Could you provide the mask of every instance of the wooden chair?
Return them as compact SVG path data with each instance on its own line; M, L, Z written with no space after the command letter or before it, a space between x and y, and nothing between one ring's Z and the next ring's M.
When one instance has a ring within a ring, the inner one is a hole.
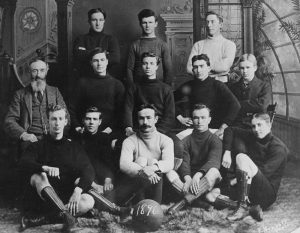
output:
M271 123L272 125L275 116L276 114L277 102L276 102L273 104L268 105L267 110L268 115L269 113Z

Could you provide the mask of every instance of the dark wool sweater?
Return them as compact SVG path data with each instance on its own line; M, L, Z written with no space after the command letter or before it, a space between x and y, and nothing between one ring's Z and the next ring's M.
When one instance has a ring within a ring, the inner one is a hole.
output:
M217 136L213 134L208 130L205 132L200 132L194 129L192 134L183 139L184 149L183 160L182 164L179 169L179 173L182 178L187 175L192 176L197 172L201 172L204 174L211 168L215 168L219 169L220 167L222 155L222 142Z
M94 74L87 78L83 78L78 82L77 89L74 93L73 101L71 102L70 107L71 123L73 128L83 125L80 123L84 116L86 109L92 106L97 107L102 113L102 129L106 127L116 128L120 127L120 120L123 114L123 109L124 93L125 92L123 84L118 80L114 78L109 75L103 76L98 76Z
M253 131L234 127L227 127L224 133L223 146L224 150L228 150L231 151L235 150L237 155L239 153L244 153L248 155L273 186L275 194L277 194L286 164L289 151L285 144L278 138L270 133L264 139L259 139L254 135Z
M99 177L105 177L113 178L113 172L115 168L116 161L114 160L113 153L111 145L113 139L117 139L117 135L113 134L114 133L109 134L102 132L98 130L96 134L92 134L85 132L82 134L78 134L75 140L81 144L85 150L94 168L96 173L97 179L101 182Z
M247 116L247 113L252 113L250 114L267 111L266 110L268 105L271 104L271 87L269 83L261 80L256 77L254 77L249 83L246 87L244 83L243 79L229 86L230 89L236 97L240 103L241 107L240 112L239 110L238 118L242 118Z
M171 85L173 81L172 70L172 63L170 53L168 47L166 43L160 39L155 37L156 38L141 38L133 42L131 46L128 54L127 71L127 83L137 82L141 81L142 76L143 77L144 73L142 69L141 57L144 52L152 52L159 56L161 60L157 72L157 78L170 85Z
M85 191L89 189L95 177L94 170L84 150L80 145L65 138L58 140L54 140L49 136L48 136L37 142L31 144L24 153L20 161L20 170L26 174L30 175L43 172L42 166L46 166L55 167L59 168L60 176L60 181L68 181L73 183L77 178L81 178L77 186L81 188Z
M89 62L89 54L94 48L99 47L103 48L109 53L108 58L109 61L108 70L112 71L114 67L120 63L120 50L118 42L116 38L110 35L108 35L102 32L97 32L90 30L87 34L79 36L74 42L74 46L73 50L75 66L80 72L80 76L85 76L92 72L91 66ZM80 46L86 49L86 50L79 49Z
M124 127L137 127L137 112L136 108L145 103L154 104L158 112L159 119L156 126L159 132L164 133L170 130L173 125L175 117L175 111L174 96L171 87L159 80L155 79L150 80L146 78L143 78L143 82L136 84L129 89L126 94L125 103L125 108Z
M211 110L211 114L212 120L210 124L210 128L218 128L224 123L230 126L235 119L238 113L240 108L240 104L236 98L228 88L225 84L210 77L208 77L203 81L196 79L187 82L181 86L177 92L181 92L185 89L189 89L190 91L189 95L187 96L189 100L189 108L190 116L194 105L201 103L207 105ZM176 115L185 115L186 110L179 109Z

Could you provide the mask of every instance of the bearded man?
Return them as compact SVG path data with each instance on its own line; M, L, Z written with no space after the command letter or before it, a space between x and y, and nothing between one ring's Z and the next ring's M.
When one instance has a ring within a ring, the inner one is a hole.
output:
M39 58L38 58L31 61L29 65L31 77L31 82L28 86L16 91L9 106L7 114L5 118L4 129L8 136L21 143L21 152L31 143L39 140L49 133L49 125L48 121L47 110L50 105L59 105L66 108L66 105L60 92L57 87L53 87L46 84L46 78L49 68L47 63Z

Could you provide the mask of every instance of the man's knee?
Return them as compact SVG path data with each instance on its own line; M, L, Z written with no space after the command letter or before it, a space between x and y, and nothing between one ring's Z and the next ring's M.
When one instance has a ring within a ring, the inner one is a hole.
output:
M94 207L95 202L92 196L86 193L85 193L81 195L81 197L79 205L79 210L80 214L83 214L87 212Z
M243 153L241 153L236 156L236 162L237 168L244 171L248 173L248 176L252 177L256 175L258 171L258 169L254 162L253 162L249 156Z
M40 185L44 183L50 184L49 183L46 173L43 172L39 174L33 174L30 179L30 185L34 187L37 187L35 186Z
M43 172L39 174L33 174L30 179L30 185L35 188L38 194L38 195L42 197L41 195L41 191L46 187L51 186L48 180L46 173Z
M210 188L211 190L214 186L214 185L220 181L221 181L222 177L219 170L216 168L210 168L205 175L205 176L208 181Z

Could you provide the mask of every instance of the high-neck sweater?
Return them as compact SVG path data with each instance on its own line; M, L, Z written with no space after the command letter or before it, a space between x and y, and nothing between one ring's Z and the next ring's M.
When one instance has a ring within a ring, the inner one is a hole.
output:
M170 86L164 83L157 79L150 79L144 78L141 83L137 83L128 90L126 94L125 101L125 108L124 127L137 127L138 125L136 117L137 115L137 110L136 108L143 104L154 104L157 110L157 114L159 119L156 125L157 131L164 133L170 130L173 125L175 117L175 110L174 97L173 92Z
M140 81L144 73L142 69L141 57L144 52L152 52L159 56L161 60L157 72L157 78L170 85L171 85L173 81L172 70L172 63L170 53L167 44L163 41L156 37L151 38L141 38L133 42L129 49L127 65L127 82L129 83L136 82Z
M42 166L46 166L55 167L59 168L60 176L61 181L70 181L73 183L77 178L81 178L77 186L84 190L88 190L93 181L95 176L93 168L84 150L80 145L65 138L58 140L53 140L50 136L46 136L41 140L37 142L31 144L28 148L24 153L21 158L19 166L21 171L30 176L34 174L43 172Z
M112 140L117 138L117 135L113 133L109 134L102 132L98 130L94 135L88 132L84 132L83 134L76 134L75 140L79 142L82 145L86 152L95 170L98 180L101 178L99 178L101 174L101 176L113 178L113 172L115 168L116 161L113 155L112 147L111 146Z
M101 111L103 119L102 120L101 129L109 126L109 127L113 128L120 127L123 110L124 92L125 92L123 84L118 80L112 77L108 74L105 76L99 76L94 74L89 77L80 79L78 83L77 88L74 93L74 96L70 105L71 122L73 127L81 126L81 120L83 119L86 109L92 106L97 107Z
M259 139L254 135L253 131L234 127L229 127L224 131L223 146L224 150L235 151L236 154L240 153L244 153L248 155L257 166L260 170L270 182L274 189L275 194L277 193L279 188L281 179L285 168L289 151L285 144L278 138L271 133L267 134L263 139Z
M232 66L235 56L236 51L236 47L235 43L225 38L221 34L214 37L209 37L203 40L197 41L193 46L190 55L188 59L187 68L187 72L193 74L192 69L192 57L196 55L205 54L209 57L212 70L218 70L217 73L221 73L225 74L229 72L231 66Z
M219 170L222 156L222 142L217 136L213 134L208 130L204 132L200 132L199 130L194 129L192 134L183 139L184 151L183 156L183 160L182 164L179 169L179 173L182 178L187 175L192 176L197 172L201 172L204 174L211 168L218 168Z
M138 171L143 168L137 162L141 157L147 160L147 165L153 165L153 160L158 160L157 164L162 173L166 173L173 169L174 163L174 148L172 139L163 134L159 133L156 129L149 133L145 133L139 132L130 136L124 140L122 147L121 155L120 160L120 169L126 174L132 177L136 176L138 173Z
M219 128L223 122L230 126L235 119L238 113L240 108L240 104L236 98L228 88L225 84L210 77L208 77L203 81L196 79L192 80L185 83L180 87L177 92L182 92L182 90L187 88L191 90L188 96L189 107L190 115L194 105L201 103L207 105L211 110L211 114L212 120L210 124L210 128ZM184 115L186 111L178 109L177 115Z
M109 61L108 70L113 72L113 68L120 63L120 50L118 42L116 38L110 35L108 35L103 32L96 32L90 29L88 33L84 35L79 36L74 42L73 55L74 53L75 66L80 72L81 76L87 75L87 74L92 72L91 66L89 62L89 53L98 46L106 50L109 54L108 59ZM85 50L79 49L81 48L85 48Z

